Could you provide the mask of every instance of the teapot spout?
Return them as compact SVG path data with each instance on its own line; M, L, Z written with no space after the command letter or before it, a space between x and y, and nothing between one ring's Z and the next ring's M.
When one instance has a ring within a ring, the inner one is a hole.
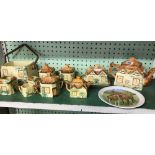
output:
M119 70L117 69L122 65L118 64L111 63L109 69L109 74L114 78L115 78L115 74L113 73L113 69Z
M151 68L153 69L150 69L148 73L145 75L144 82L144 86L148 85L149 83L150 85L150 81L151 82L153 78L153 74L155 73L155 68Z

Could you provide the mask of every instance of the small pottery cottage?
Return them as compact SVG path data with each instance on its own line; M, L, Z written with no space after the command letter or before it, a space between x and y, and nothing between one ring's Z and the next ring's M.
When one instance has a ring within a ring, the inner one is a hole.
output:
M0 95L11 95L15 93L15 89L16 91L18 89L18 85L17 81L15 77L3 77L5 78L0 78Z
M24 97L29 97L33 95L34 94L39 92L40 84L40 79L38 77L32 76L34 77L29 77L29 78L26 83L24 83L20 86L19 87L20 92L21 92Z
M80 77L76 77L76 78L71 81L73 82L67 83L66 84L66 88L70 93L70 97L73 98L87 98L87 89L89 86L89 84L81 78Z
M47 77L41 78L40 89L40 93L42 97L52 97L58 95L59 95L61 87L62 87L63 83L60 78L59 76L54 75L50 77Z
M72 80L75 76L75 68L70 66L71 65L66 64L65 66L60 69L60 75L62 79L66 82L71 82Z
M33 63L35 62L29 61L12 61L14 62L9 62L4 64L3 66L2 64L1 71L1 76L4 77L16 77L18 79L22 80L26 80L29 78L27 77L34 76L38 76L38 72L35 64Z
M39 76L40 78L49 77L53 75L54 75L54 68L53 67L49 67L48 64L45 64L39 71Z
M85 81L90 82L91 82L91 85L97 85L108 86L109 84L109 83L107 75L105 68L99 65L94 65L94 67L90 66L87 70L83 78L84 78Z

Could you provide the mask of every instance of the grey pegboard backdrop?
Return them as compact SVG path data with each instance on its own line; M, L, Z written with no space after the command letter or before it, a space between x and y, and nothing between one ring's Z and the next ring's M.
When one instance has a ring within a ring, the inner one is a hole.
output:
M120 42L114 41L93 42L85 41L12 41L8 41L4 43L3 44L3 48L4 50L6 46L6 52L8 52L20 45L20 44L25 43L34 48L39 53L40 57L38 64L40 68L44 63L48 63L49 65L54 67L58 70L65 64L70 64L75 67L77 71L82 75L85 71L90 65L99 64L104 65L108 70L110 62L119 63L120 63L126 59L127 59L132 56L136 57L138 59L144 63L146 69L150 69L152 66L153 60L155 57L155 42L130 42L122 41L124 42L118 41ZM27 49L23 49L21 53L18 53L9 57L9 60L13 60L18 59L26 60L33 59L34 57Z

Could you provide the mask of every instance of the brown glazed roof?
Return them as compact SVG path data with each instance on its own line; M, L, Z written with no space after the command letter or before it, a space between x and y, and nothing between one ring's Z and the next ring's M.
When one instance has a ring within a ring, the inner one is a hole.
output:
M56 75L54 75L50 77L45 77L41 78L41 83L44 84L52 84L58 82L60 79L60 77Z
M137 71L141 74L144 74L144 67L143 67L141 62L139 62L133 57L129 58L131 59L125 61L119 66L118 71L119 71L123 69L128 73L129 73L129 74L134 72Z
M53 67L49 67L48 64L45 64L40 70L41 73L51 73L55 70L54 69Z
M84 87L87 88L87 82L82 79L82 78L78 76L71 81L73 82L70 82L70 87L73 88L73 87L80 88Z
M69 64L65 64L64 67L63 67L59 70L63 73L73 73L75 69L75 68L70 66Z
M91 66L89 67L86 72L86 75L91 74L89 73L93 72L97 75L99 75L102 71L106 72L105 68L100 65L96 64L97 65Z

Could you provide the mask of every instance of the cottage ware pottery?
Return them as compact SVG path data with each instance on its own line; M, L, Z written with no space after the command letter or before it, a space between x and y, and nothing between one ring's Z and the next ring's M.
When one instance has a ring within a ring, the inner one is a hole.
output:
M139 62L133 57L132 57L128 60L124 61L121 65L112 63L110 64L109 73L115 78L114 85L123 86L138 90L142 90L144 85L145 86L148 85L152 80L153 79L153 75L155 72L155 68L153 68L148 72L146 73L143 66L141 62ZM113 73L113 69L117 70L116 71L116 74Z
M33 85L34 89L35 87L35 92L38 93L39 93L40 89L40 78L36 76L31 76L33 77L29 77L27 81L27 82L29 85Z
M41 78L40 89L40 93L42 97L51 97L51 98L60 94L60 89L62 88L63 84L63 82L59 76L55 75L54 75L50 77L47 77Z
M66 83L66 88L70 93L70 97L73 98L87 98L87 90L90 85L90 83L83 80L81 77L78 76L71 81L71 82Z
M29 97L38 92L34 85L29 83L25 83L21 86L19 86L19 89L23 96L25 97Z
M104 88L99 91L98 95L101 100L109 105L120 108L131 109L136 108L141 106L145 103L145 99L144 96L135 90L133 90L133 89L120 86L112 86Z
M11 95L15 93L15 92L18 88L18 83L16 78L14 77L2 77L4 78L0 78L0 95Z
M5 64L1 66L1 76L4 77L16 77L18 79L22 80L26 80L29 78L27 77L34 76L38 76L37 64L36 66L36 64L39 58L38 54L30 47L28 45L24 44L21 45L15 49L10 52L9 51L6 55L5 53ZM36 57L35 61L19 61L17 60L18 61L13 61L7 62L7 56L19 50L19 52L21 48L22 48L25 47L31 51Z
M155 60L154 58L153 67L154 69L155 67ZM153 79L155 79L155 74L154 72Z
M67 64L65 66L60 69L60 75L62 79L66 82L71 82L75 76L75 68L70 66L71 65Z
M48 64L45 64L39 71L39 76L40 78L49 77L53 75L54 75L55 71L56 70L52 67L49 67Z
M107 76L107 72L103 66L97 64L92 67L91 65L89 68L88 68L84 76L83 75L84 80L91 83L91 85L92 85L108 86L109 84L108 78Z

